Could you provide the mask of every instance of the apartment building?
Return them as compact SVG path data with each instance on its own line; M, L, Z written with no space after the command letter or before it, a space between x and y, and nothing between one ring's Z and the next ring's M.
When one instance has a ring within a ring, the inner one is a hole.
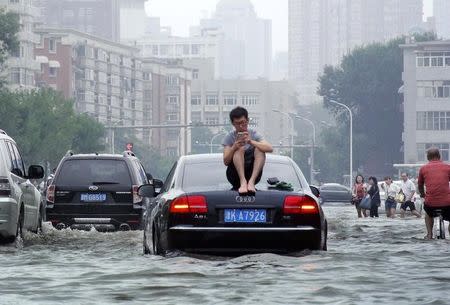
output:
M138 49L110 41L74 30L42 28L35 31L40 37L40 43L36 45L35 52L41 63L40 71L36 77L38 87L50 87L62 92L65 97L74 99L76 112L87 113L106 125L116 124L125 125L139 125L151 123L150 117L144 116L142 60L138 58ZM135 133L138 137L142 137L142 131L136 128Z
M450 147L450 40L446 41L418 42L411 42L402 46L404 57L404 70L403 74L404 90L404 129L403 133L404 153L404 163L420 163L426 161L426 150L432 146L437 146L441 150L442 160L450 161L449 151Z
M19 22L21 26L21 30L18 34L19 43L20 43L18 50L12 54L4 64L7 68L4 75L9 84L10 89L31 89L35 87L35 74L40 68L39 63L35 60L34 49L34 45L39 41L39 37L33 33L35 25L35 19L38 14L37 10L33 5L32 0L0 0L0 8L6 9L6 11L17 13L19 17Z

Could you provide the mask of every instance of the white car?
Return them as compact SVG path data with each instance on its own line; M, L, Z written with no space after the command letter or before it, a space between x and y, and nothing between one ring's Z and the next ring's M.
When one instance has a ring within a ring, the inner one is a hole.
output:
M41 203L41 194L29 179L41 179L44 174L43 166L31 165L26 173L25 166L15 141L2 130L0 130L0 239L7 242L11 242L15 241L17 237L22 236L24 230L29 230L37 233L41 227L43 211Z

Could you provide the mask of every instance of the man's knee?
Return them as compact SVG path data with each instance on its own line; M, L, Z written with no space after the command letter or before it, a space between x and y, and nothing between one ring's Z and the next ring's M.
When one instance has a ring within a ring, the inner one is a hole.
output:
M266 153L255 147L254 152L254 156L257 157L265 157Z

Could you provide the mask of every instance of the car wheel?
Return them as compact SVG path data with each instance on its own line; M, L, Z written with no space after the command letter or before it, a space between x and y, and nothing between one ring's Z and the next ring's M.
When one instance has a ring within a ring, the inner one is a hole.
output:
M153 245L150 243L151 239L150 237L149 239L148 232L149 234L151 229L149 224L148 221L145 221L144 231L143 246L143 250L144 254L152 254L152 251Z
M152 233L153 239L153 254L158 255L163 255L164 252L163 251L160 245L160 242L159 237L155 229L153 229L153 235Z
M42 205L39 210L38 221L37 225L36 230L33 231L33 233L38 234L42 232L43 215L42 214Z
M8 241L9 242L11 243L17 241L18 238L23 239L23 233L24 217L24 213L23 206L21 206L20 211L20 213L18 219L16 231L16 235L9 238Z
M323 231L324 233L320 234L323 236L321 236L322 248L323 251L327 251L327 233L328 229L327 222L325 222L325 227Z

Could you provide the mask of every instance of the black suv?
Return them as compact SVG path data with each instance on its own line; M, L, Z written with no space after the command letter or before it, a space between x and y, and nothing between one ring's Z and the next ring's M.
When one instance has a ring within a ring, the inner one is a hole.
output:
M146 205L148 199L140 197L137 192L139 186L150 183L151 175L146 173L141 163L132 152L126 151L123 155L101 154L80 154L76 155L69 153L63 158L56 169L55 176L48 188L46 194L46 221L50 221L57 229L69 228L89 230L93 226L100 231L140 229L142 217L142 210Z

